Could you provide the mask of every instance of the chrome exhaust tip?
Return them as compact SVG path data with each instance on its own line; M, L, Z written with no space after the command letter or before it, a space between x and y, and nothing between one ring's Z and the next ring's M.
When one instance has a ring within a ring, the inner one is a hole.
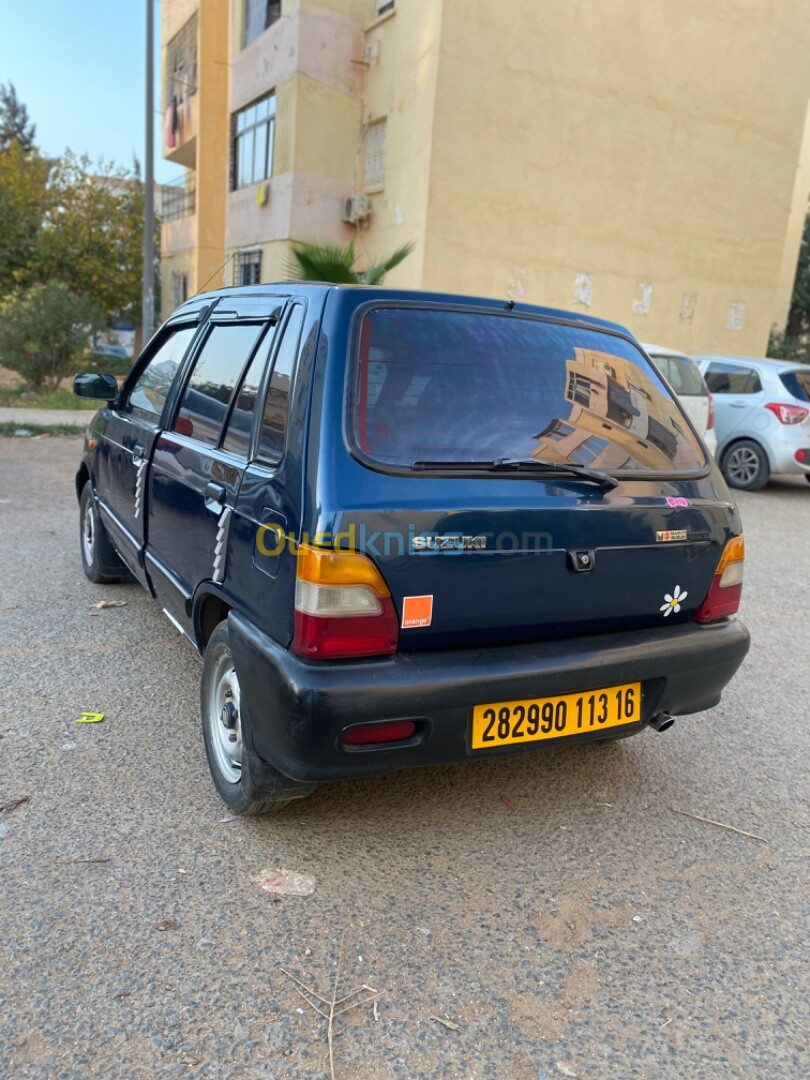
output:
M660 713L650 719L649 724L652 728L658 732L662 732L672 727L674 723L674 718L665 713Z

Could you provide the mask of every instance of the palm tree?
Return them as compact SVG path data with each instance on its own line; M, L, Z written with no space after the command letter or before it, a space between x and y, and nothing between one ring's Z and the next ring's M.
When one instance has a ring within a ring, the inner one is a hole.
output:
M401 263L413 250L414 244L408 243L399 248L387 259L362 271L354 268L359 257L352 242L344 247L339 245L303 243L292 249L292 258L288 261L287 270L291 278L298 280L326 282L341 284L357 284L376 285L381 283L386 273Z

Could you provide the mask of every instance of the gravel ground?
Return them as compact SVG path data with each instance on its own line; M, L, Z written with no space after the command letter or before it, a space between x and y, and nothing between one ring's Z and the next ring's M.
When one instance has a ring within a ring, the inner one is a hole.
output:
M334 1022L336 1077L537 1080L541 1078L789 1078L810 1076L808 928L808 788L807 539L810 487L786 480L741 499L749 548L743 613L754 637L749 658L719 707L659 735L651 731L624 742L552 748L530 755L327 786L277 817L231 822L208 777L198 725L199 661L139 586L91 586L80 572L72 476L80 451L79 439L0 440L0 689L0 804L30 795L30 801L0 814L0 1075L4 1078L116 1077L321 1078L329 1075L326 1023L298 996L283 967L330 999L343 940L338 998L365 985L382 990L376 1016L368 1003ZM268 868L287 868L315 878L313 895L275 899L250 880ZM682 815L678 809L734 825L760 840ZM100 724L74 724L84 709L106 713ZM89 613L104 598L123 599L127 606Z

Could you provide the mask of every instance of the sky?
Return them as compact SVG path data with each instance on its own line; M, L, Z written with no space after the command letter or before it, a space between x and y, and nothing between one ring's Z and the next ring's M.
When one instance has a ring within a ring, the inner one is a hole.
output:
M26 104L30 118L36 125L36 143L46 156L58 156L68 147L77 153L131 167L135 154L143 167L145 136L145 40L146 2L154 3L155 27L155 108L160 109L160 0L0 0L0 83L13 82L19 99ZM162 183L178 177L183 170L160 157L161 116L155 115L155 178Z

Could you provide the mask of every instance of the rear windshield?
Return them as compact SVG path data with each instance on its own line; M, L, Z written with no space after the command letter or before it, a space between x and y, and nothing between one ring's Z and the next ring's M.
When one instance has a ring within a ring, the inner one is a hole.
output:
M686 356L672 355L663 355L651 353L651 358L657 368L670 384L676 394L683 396L697 396L706 397L708 392L699 370L693 360Z
M800 371L784 372L780 373L780 378L787 391L798 399L806 402L810 402L810 369L807 371Z
M355 444L366 459L396 469L409 469L417 462L493 461L500 458L533 458L563 464L579 464L609 471L673 472L700 469L705 463L704 454L675 401L641 352L627 340L595 330L558 324L533 317L455 310L382 307L372 309L363 318L351 406Z

